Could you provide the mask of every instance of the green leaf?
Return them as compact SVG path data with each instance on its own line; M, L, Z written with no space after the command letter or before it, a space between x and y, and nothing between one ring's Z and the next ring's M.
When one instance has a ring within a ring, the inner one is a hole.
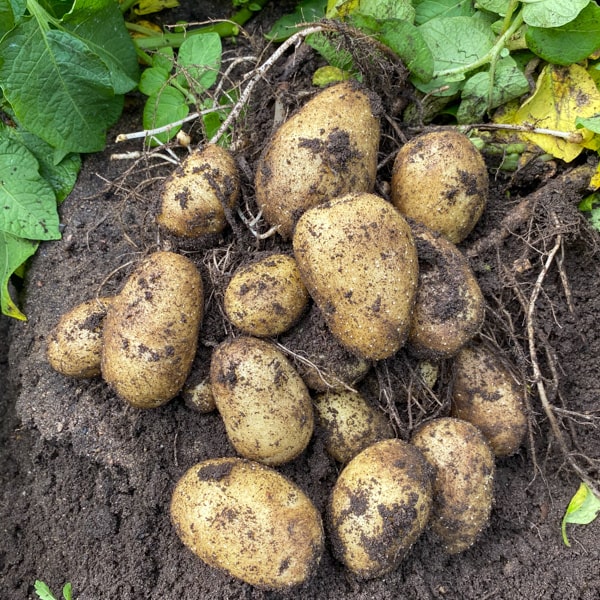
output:
M70 582L67 582L64 586L62 591L64 599L65 600L72 600L72 586Z
M367 15L380 20L396 19L402 21L414 22L415 14L415 10L412 4L411 0L360 0L357 14Z
M506 14L511 3L511 0L477 0L477 6L482 9L495 13L502 16L506 15Z
M435 18L442 17L467 16L472 16L475 12L472 0L414 0L415 11L415 24L420 25Z
M600 134L600 115L596 115L589 118L576 117L576 128L585 128L596 133Z
M152 60L152 67L159 68L165 70L169 73L172 71L175 64L175 58L174 51L172 47L165 47L157 50L154 54ZM143 71L142 74L143 77Z
M189 112L189 106L186 104L185 97L180 91L168 85L157 95L149 97L144 107L143 116L143 125L145 129L153 129L162 127L185 118ZM155 136L157 141L151 141L151 145L158 145L158 143L165 143L174 137L181 128L181 124L172 128L168 132L160 133Z
M56 600L47 584L41 581L37 580L34 585L34 588L38 596L42 600Z
M275 42L281 42L287 39L294 34L297 27L303 23L318 21L324 17L327 3L327 0L304 0L296 5L294 12L283 16L277 20L265 36L268 40Z
M578 490L569 503L562 521L562 534L565 545L570 546L566 533L566 523L583 524L588 524L595 520L600 512L600 501L588 487L585 483L581 483Z
M575 19L582 9L586 7L590 2L590 0L522 0L523 4L523 17L526 24L536 27L559 27Z
M26 8L26 4L25 0L0 0L0 38L7 32L14 28L24 14Z
M170 76L170 72L161 67L150 67L143 71L140 79L139 90L144 94L148 96L157 95L166 86Z
M4 136L0 141L0 222L0 231L31 240L51 240L60 238L58 227L59 222L56 210L56 201L52 187L40 176L38 162L34 155L23 145Z
M526 39L528 48L546 61L561 65L568 65L583 60L600 48L600 6L591 3L583 9L575 19L560 27L552 28L542 28L529 26L526 31Z
M114 94L110 72L104 62L82 41L63 31L43 30L35 19L28 18L6 35L0 43L0 85L20 124L62 152L92 152L102 150L105 144L106 129L117 121L122 109L123 98Z
M195 90L197 94L202 94L212 86L217 80L221 64L222 48L221 39L218 33L211 32L188 37L180 47L178 55L178 66L183 69L185 77L191 89Z
M356 71L352 56L349 52L338 47L334 42L336 35L327 36L321 33L308 35L305 42L316 51L331 65L345 71L354 72Z

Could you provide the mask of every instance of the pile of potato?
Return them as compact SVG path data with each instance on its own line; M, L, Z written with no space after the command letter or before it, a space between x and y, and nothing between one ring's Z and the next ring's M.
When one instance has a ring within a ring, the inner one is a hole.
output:
M488 175L482 157L466 137L450 130L420 135L404 145L395 159L389 201L374 193L380 131L377 100L355 82L343 82L320 92L273 134L256 169L256 202L270 225L278 228L283 248L238 269L223 292L223 311L239 335L224 340L212 352L209 378L184 392L198 395L203 412L217 407L238 458L215 458L192 466L176 485L171 502L171 518L182 541L205 562L264 589L285 589L305 582L318 567L326 531L335 555L358 578L374 578L395 569L424 530L430 527L450 554L470 548L488 521L492 505L495 456L511 456L521 445L527 424L521 387L500 359L475 339L484 319L484 299L469 263L456 245L470 233L485 208ZM195 356L203 315L203 281L193 261L174 252L155 252L137 266L118 295L84 303L63 316L48 340L48 360L55 370L72 377L102 376L118 395L137 408L155 408L182 393ZM192 155L167 179L157 223L169 234L189 238L222 232L232 219L240 191L235 161L223 148L210 146ZM401 350L432 365L450 358L455 366L451 415L424 422L407 442L396 438L388 417L355 387L376 362L392 357ZM323 517L299 488L274 469L300 455L307 447L317 425L325 434L327 453L343 466ZM311 349L313 332L326 323L327 351ZM297 369L281 346L304 358Z

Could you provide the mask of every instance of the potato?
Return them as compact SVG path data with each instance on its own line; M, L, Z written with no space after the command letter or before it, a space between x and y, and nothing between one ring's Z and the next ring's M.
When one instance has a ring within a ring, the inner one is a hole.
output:
M274 254L245 266L235 272L225 291L224 298L224 310L231 323L247 334L260 337L275 336L285 332L297 322L305 311L309 302L309 295L301 279L297 264L293 257L282 254Z
M284 354L269 342L254 337L240 337L222 342L213 352L210 371L210 381L217 408L225 424L228 438L236 451L244 457L269 465L279 465L294 459L305 449L312 435L314 426L313 408L307 388Z
M328 509L328 527L333 547L334 555L359 577L366 579L380 576L395 569L427 525L432 503L432 469L417 448L396 438L379 442L365 449L349 462L340 475L333 489Z
M140 263L127 280L120 294L115 298L106 316L103 333L103 346L101 366L103 377L123 399L138 408L152 408L162 405L178 394L184 384L190 370L197 346L199 330L203 314L203 285L199 271L191 260L181 255L170 252L155 252Z
M431 527L441 540L446 551L450 554L459 553L472 546L480 532L487 526L493 501L494 463L494 456L482 433L470 423L457 419L446 417L430 421L421 426L412 437L411 443L421 450L435 470L434 490L433 495L434 501L431 519Z
M79 378L91 378L101 374L102 329L108 306L112 303L113 297L102 297L86 301L76 306L62 316L58 323L50 333L47 348L47 358L52 368L63 375Z
M329 199L351 192L372 192L375 181L380 130L374 99L354 81L347 81L325 89L307 103L277 130L265 149L257 169L255 180L256 198L266 220L272 225L280 227L277 232L287 240L291 237L295 223L304 211Z
M455 245L442 236L420 226L414 226L413 231L419 262L419 281L415 305L412 317L408 341L408 347L417 357L438 360L452 357L479 331L484 319L485 301L477 281L467 260Z
M294 484L272 469L248 460L230 457L206 460L191 467L176 484L170 506L171 519L182 542L204 562L252 585L268 590L284 590L303 583L314 573L320 561L323 550L323 529L321 516L309 498Z
M209 413L216 410L216 403L212 392L212 388L208 377L197 381L186 383L183 388L181 395L186 405L190 408L201 413Z
M293 239L293 249L305 285L322 312L330 330L340 343L353 353L367 359L378 360L392 356L405 342L408 334L418 279L418 265L416 249L409 225L391 204L374 194L350 194L308 210L298 221Z
M462 349L454 360L454 379L451 411L452 415L470 422L479 428L487 439L496 456L502 457L512 455L519 449L526 433L528 420L523 400L523 389L497 355L483 346L474 344Z
M229 151L217 145L206 145L202 151L196 151L189 155L175 171L165 180L159 212L156 219L159 226L174 235L186 238L194 238L209 234L220 233L227 225L226 210L234 208L239 198L240 188L237 166Z
M379 441L394 437L394 433L390 422L384 413L367 402L365 398L358 393L347 390L333 391L317 395L314 401L318 421L325 434L325 449L330 456L341 463L347 463L362 450Z
M428 133L415 137L403 146L395 159L391 183L391 201L405 215L442 234L454 243L459 243L469 234L479 219L485 207L488 187L488 175L484 161L480 153L466 136L456 131L448 130Z

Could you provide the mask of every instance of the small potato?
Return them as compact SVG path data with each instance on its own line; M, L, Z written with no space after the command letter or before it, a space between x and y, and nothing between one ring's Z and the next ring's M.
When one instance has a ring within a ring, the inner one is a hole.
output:
M101 367L103 377L121 397L137 408L154 408L167 402L179 393L188 375L196 352L199 330L203 314L203 286L200 274L193 262L184 256L170 252L156 252L144 260L128 278L120 294L115 298L106 316L103 333L103 346Z
M276 336L286 331L298 321L307 308L309 301L309 295L301 279L297 264L293 257L282 254L274 254L243 267L235 272L225 291L224 298L224 310L230 321L244 333L259 337Z
M347 463L360 452L367 447L379 441L394 437L394 432L386 415L366 401L359 393L345 390L334 392L329 392L316 396L314 403L319 423L325 434L325 449L330 456L341 463Z
M101 297L81 303L63 315L50 334L47 349L47 358L52 368L63 375L79 378L91 378L101 374L102 330L104 320L108 307L113 301L113 297Z
M252 337L239 337L221 343L213 352L210 371L210 381L217 408L224 422L229 440L238 453L245 457L269 465L279 465L294 459L305 449L313 433L314 421L312 402L305 384L284 355L271 343Z
M445 550L450 554L462 552L472 546L480 532L487 526L493 501L494 463L494 456L482 433L473 425L465 421L448 417L431 420L420 427L413 436L411 443L422 451L426 458L435 470L434 490L433 495L434 501L431 519L431 528L443 542Z
M401 213L437 232L441 233L453 243L459 243L469 234L479 219L485 207L488 188L488 176L486 166L480 153L464 134L454 131L436 131L415 137L403 146L395 159L391 183L391 200Z
M451 412L453 416L468 421L478 427L487 439L496 456L502 457L514 454L521 445L527 430L527 416L523 400L523 390L498 356L483 346L474 344L462 349L454 359L454 380Z
M207 460L191 467L176 484L170 506L171 518L178 535L184 544L204 562L252 585L267 590L285 590L303 583L314 573L321 559L324 543L321 516L309 498L294 484L272 469L244 459L230 457Z
M375 183L380 127L373 98L355 81L348 81L330 87L322 91L307 103L276 131L266 148L257 169L255 183L257 202L270 225L279 226L278 233L286 239L291 237L295 223L304 211L327 200L351 192L372 192Z
M417 224L413 229L419 262L419 282L408 341L409 350L418 357L438 360L452 357L477 334L484 320L485 301L477 281L467 260L456 246L445 238Z
M391 356L406 342L417 288L418 274L417 252L409 225L391 204L374 194L350 194L308 210L298 221L293 239L293 248L304 283L322 312L330 330L340 343L353 353L366 359L377 360Z
M432 503L432 469L418 449L398 439L392 439L379 442L365 449L350 461L339 476L331 495L328 510L328 526L335 556L358 577L366 579L380 576L397 568L410 548L426 527Z
M220 233L227 224L225 208L232 209L237 203L240 192L239 178L236 164L228 150L216 145L208 145L201 151L197 151L188 156L176 170L165 180L157 222L162 228L176 236L187 238L194 238L209 234Z

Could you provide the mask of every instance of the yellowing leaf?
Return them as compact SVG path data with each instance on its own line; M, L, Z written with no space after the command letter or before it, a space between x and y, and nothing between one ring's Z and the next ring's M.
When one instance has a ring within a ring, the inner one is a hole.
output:
M358 10L360 4L359 0L328 0L326 14L327 18L342 18Z
M567 162L573 161L585 148L596 150L600 149L600 136L584 128L576 129L576 117L590 117L600 112L600 92L585 68L578 65L563 67L548 64L542 71L538 79L535 92L517 111L501 122L515 124L530 128L545 129L572 134L571 140L552 135L537 133L520 133L521 137L534 143L548 153Z
M593 189L599 189L600 187L600 164L599 164L590 182L590 187Z
M595 520L600 512L600 501L589 488L585 483L581 483L579 488L569 503L562 521L562 534L565 545L570 546L566 533L566 523L588 524Z
M179 2L176 0L140 0L137 5L133 10L133 12L139 15L145 15L159 12L163 10L163 9L172 8L179 6Z

